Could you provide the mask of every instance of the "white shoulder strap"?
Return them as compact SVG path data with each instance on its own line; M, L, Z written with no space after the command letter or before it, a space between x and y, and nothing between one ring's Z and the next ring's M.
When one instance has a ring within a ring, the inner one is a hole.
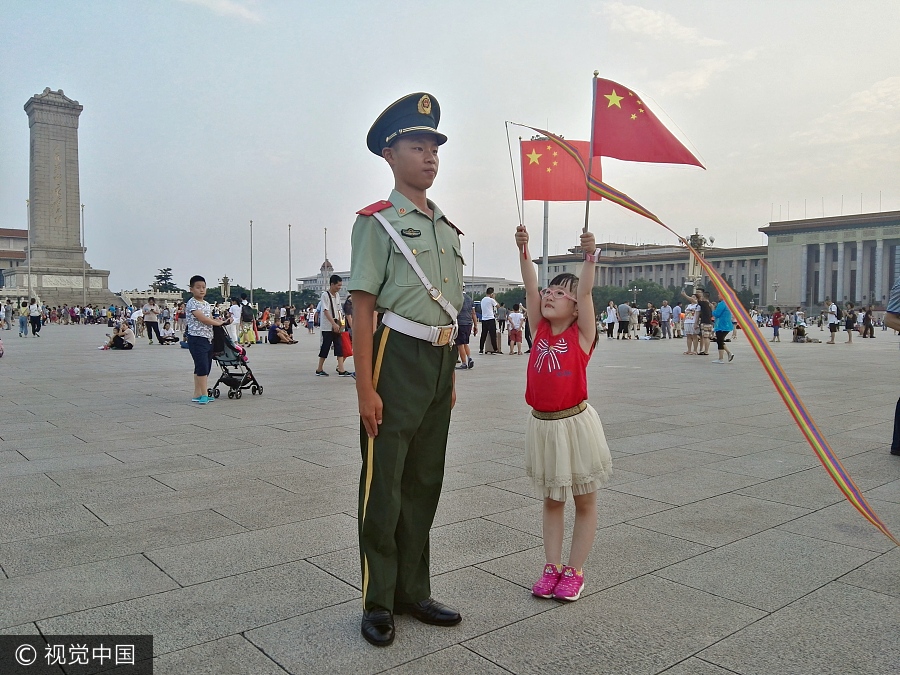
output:
M380 213L377 212L372 215L380 222L394 242L398 247L426 289L430 297L437 302L450 317L453 323L456 323L458 316L458 312L442 294L440 290L433 286L426 276L416 260L414 255L406 243L393 227Z

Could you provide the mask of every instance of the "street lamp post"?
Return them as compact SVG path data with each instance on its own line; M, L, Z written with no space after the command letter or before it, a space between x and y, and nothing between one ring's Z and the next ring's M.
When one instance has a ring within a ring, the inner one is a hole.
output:
M773 304L777 304L777 291L779 287L779 284L776 279L772 284L774 292L773 297Z
M288 306L291 307L292 303L292 286L293 282L292 275L291 244L291 225L289 222L288 227L289 261L288 259L289 267Z
M644 289L638 288L636 284L634 284L632 288L627 289L628 291L633 293L633 303L636 304L636 296L637 292L640 292Z
M252 219L248 222L250 222L250 304L253 305L253 229L252 227L253 223Z
M87 289L86 280L86 256L84 211L85 205L81 203L81 239L83 263L83 297L82 310L86 304L86 293Z

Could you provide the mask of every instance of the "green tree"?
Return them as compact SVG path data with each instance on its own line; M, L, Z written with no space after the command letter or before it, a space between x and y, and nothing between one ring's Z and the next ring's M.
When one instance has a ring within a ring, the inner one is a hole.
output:
M296 307L300 308L308 306L310 304L316 305L319 299L319 295L311 289L306 288L299 292L293 294L293 302Z
M525 300L525 291L524 287L519 287L495 294L495 300L500 304L504 304L504 306L510 309L515 303L524 304Z
M253 292L253 301L261 310L267 307L274 309L288 304L288 291L271 291L261 288L255 288ZM318 295L310 289L303 290L305 291L292 293L291 301L297 307L304 307L311 303L315 305L318 301ZM212 304L229 300L223 297L220 286L209 286L205 299ZM250 290L234 283L230 288L231 297L240 298L241 294L246 294L249 300ZM183 292L183 296L186 301L190 296L190 292Z
M623 302L636 302L639 308L645 308L648 302L653 303L654 307L659 307L664 299L672 303L674 296L680 296L673 287L667 288L655 282L642 279L638 279L625 286L603 286L592 288L592 295L596 311L601 311L607 304L609 300L613 300L617 305ZM640 288L636 293L630 288Z
M163 268L158 271L154 278L153 286L157 292L183 292L173 281L173 275L172 268Z

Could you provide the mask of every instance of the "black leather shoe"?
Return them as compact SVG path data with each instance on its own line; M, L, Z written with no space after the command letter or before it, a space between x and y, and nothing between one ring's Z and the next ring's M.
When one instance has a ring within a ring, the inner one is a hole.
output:
M394 611L398 614L409 614L421 622L433 625L442 626L452 626L461 622L461 615L455 610L433 599L430 598L416 603L397 603Z
M394 639L395 633L394 621L391 612L385 609L377 608L368 611L364 611L361 626L361 632L366 641L375 646L379 647L383 647L391 645Z

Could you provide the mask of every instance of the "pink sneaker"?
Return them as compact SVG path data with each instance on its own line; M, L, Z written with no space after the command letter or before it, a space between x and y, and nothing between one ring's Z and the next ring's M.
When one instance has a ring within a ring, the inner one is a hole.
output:
M554 590L552 596L556 599L568 601L575 601L579 599L584 587L584 578L583 574L579 574L573 567L565 566Z
M532 587L532 594L536 597L545 598L549 598L553 597L554 590L560 579L561 572L557 566L548 562L544 568L542 576Z

